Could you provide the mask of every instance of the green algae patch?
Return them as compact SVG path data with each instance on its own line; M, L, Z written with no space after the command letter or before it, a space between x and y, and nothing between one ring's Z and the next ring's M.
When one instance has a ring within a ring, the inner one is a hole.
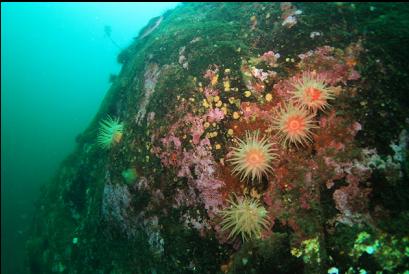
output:
M135 168L131 168L124 170L121 174L124 179L126 183L127 184L131 184L135 182L138 177L138 176L137 172Z

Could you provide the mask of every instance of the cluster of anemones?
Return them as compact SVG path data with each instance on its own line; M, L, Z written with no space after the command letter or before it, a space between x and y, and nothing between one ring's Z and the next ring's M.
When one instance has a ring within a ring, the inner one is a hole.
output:
M283 146L297 145L303 145L311 141L312 129L317 127L314 118L318 110L322 110L328 107L328 100L334 99L334 94L333 89L328 86L323 78L314 72L305 72L300 77L294 78L292 85L293 89L291 92L292 96L290 100L278 109L272 120L272 128L277 131L276 136ZM233 148L230 162L234 165L233 173L239 175L242 180L250 179L252 180L256 179L260 180L263 174L267 174L271 169L270 163L277 155L273 153L272 144L264 137L259 139L259 131L255 131L251 133L247 131L245 140L238 139L238 147Z
M272 128L277 131L277 135L283 145L286 146L293 144L297 146L307 144L311 139L312 134L311 130L316 127L314 118L318 110L323 110L328 107L328 100L334 99L334 90L326 84L324 78L315 72L305 72L299 77L294 79L292 85L294 90L290 91L292 96L289 102L288 102L279 108L273 120L273 124Z
M238 146L232 149L232 155L229 161L234 165L232 172L237 175L243 180L260 182L263 177L272 171L272 162L278 155L274 153L275 150L272 143L266 136L260 137L259 129L254 131L247 131L244 139L237 139ZM260 237L263 230L267 229L269 224L266 210L257 199L245 197L242 199L235 199L231 198L229 201L230 207L222 210L220 214L222 218L221 227L222 231L230 231L229 238L240 235L243 241Z
M301 76L293 78L292 82L291 99L279 108L276 112L272 120L272 129L276 130L276 137L283 146L287 147L291 145L299 146L307 144L312 138L312 129L316 128L315 116L319 110L323 110L328 107L328 100L334 99L334 93L332 88L327 85L324 78L314 72L305 72ZM261 181L261 178L272 171L272 161L278 156L274 152L274 144L265 137L260 138L258 130L251 132L247 132L244 139L237 139L238 146L232 148L232 155L229 160L233 166L232 173L239 176L242 181ZM257 200L246 198L240 201L229 200L230 207L221 211L222 220L221 225L222 230L230 230L229 238L240 234L243 240L261 236L261 231L269 225L266 219L266 210Z

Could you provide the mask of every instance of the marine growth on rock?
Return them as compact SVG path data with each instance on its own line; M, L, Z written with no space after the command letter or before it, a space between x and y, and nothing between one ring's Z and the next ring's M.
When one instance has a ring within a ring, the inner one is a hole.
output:
M45 273L61 258L71 273L281 273L358 273L363 269L369 273L403 273L409 268L407 248L409 205L407 131L409 120L407 51L397 53L409 36L405 28L409 12L405 4L344 3L214 3L184 3L153 21L127 50L122 71L114 82L107 105L102 105L99 118L115 111L121 119L108 116L98 124L93 124L84 136L89 136L59 172L52 191L46 192L44 200L54 200L58 207L42 203L38 226L31 243L31 261ZM67 252L63 247L73 235L83 240ZM84 208L77 211L75 198L84 197ZM104 154L90 143L108 150ZM44 222L59 215L58 222ZM359 241L365 231L369 239Z

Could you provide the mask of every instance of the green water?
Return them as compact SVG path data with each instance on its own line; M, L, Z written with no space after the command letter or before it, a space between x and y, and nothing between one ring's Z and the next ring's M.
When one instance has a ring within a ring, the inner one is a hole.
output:
M121 48L128 46L150 19L177 5L176 3L129 3L125 4L109 3L84 3L80 4L66 3L1 3L1 165L1 220L2 240L1 273L25 273L24 260L24 246L32 219L34 204L41 186L49 181L62 159L74 149L76 136L85 129L97 111L109 85L109 76L119 72L121 65L117 63L116 58Z

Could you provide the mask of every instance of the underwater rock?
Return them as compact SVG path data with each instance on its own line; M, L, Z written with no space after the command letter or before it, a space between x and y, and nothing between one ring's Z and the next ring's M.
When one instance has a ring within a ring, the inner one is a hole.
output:
M402 45L409 41L407 27L408 5L393 3L209 3L184 3L150 22L140 35L118 58L123 65L93 122L78 138L77 150L63 162L52 183L46 186L41 194L28 247L31 273L269 273L350 273L386 271L396 273L409 267L407 257L409 226L408 143L409 91L409 51L402 50ZM104 149L98 146L98 128L106 117L114 117L121 126L119 136L106 126L104 141L116 144ZM359 240L362 235L371 235L365 240Z
M135 121L139 126L146 113L146 108L148 105L151 97L155 91L155 87L159 76L161 71L158 65L154 63L150 64L149 64L144 75L144 90L143 97L140 101L140 103L138 107L138 112L135 117Z
M140 38L141 39L145 38L147 36L151 33L159 26L163 19L163 16L160 16L156 18L151 19L152 25L148 24L147 28L141 33Z

